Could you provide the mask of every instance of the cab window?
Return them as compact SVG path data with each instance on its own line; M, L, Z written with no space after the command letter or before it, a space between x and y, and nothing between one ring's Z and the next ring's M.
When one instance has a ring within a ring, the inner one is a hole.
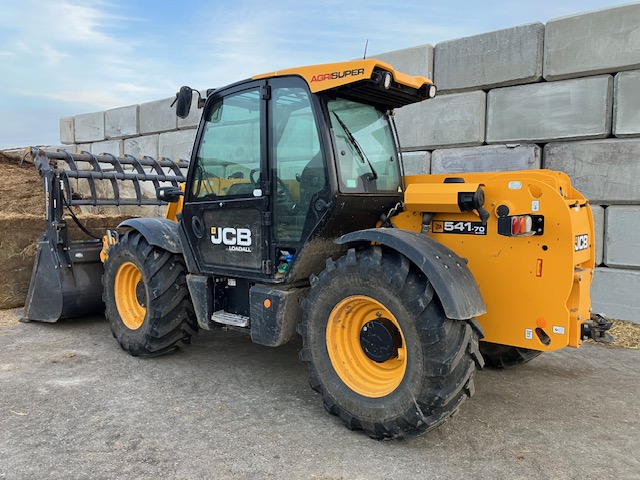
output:
M274 90L271 105L271 156L273 163L274 234L276 241L287 242L298 242L302 238L309 210L316 197L327 185L325 161L321 146L317 127L307 89L300 87L281 87Z
M398 192L400 187L400 172L393 134L387 114L372 106L338 98L328 102L328 110L336 148L336 164L340 191L344 193L389 192Z
M255 190L259 188L261 147L260 134L260 99L259 88L244 91L219 99L211 109L206 122L202 139L196 159L196 169L192 189L192 195L194 199L210 200L219 197L253 196Z

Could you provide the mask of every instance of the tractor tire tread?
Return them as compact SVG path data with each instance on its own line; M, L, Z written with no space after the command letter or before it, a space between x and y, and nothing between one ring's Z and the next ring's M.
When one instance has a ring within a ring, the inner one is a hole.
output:
M478 343L482 330L475 318L467 321L447 319L428 279L402 255L378 245L359 252L349 248L345 256L327 262L327 268L317 275L311 277L311 289L306 301L302 302L303 318L296 330L303 336L303 346L298 356L308 366L310 387L322 395L323 405L328 412L339 417L350 430L362 430L371 437L377 439L405 438L424 433L440 425L457 412L463 401L474 394L473 378L477 369L481 368L481 356L478 349ZM314 330L322 332L317 325L319 314L313 315L320 304L328 299L328 290L339 291L342 284L346 285L354 275L376 280L380 286L394 293L415 320L415 328L423 349L429 354L424 356L422 368L426 374L418 395L411 399L402 400L404 410L390 417L384 411L379 418L359 414L358 408L345 407L366 398L351 391L351 399L335 398L329 387L327 372L317 362L319 351L310 336Z
M148 357L161 355L172 352L181 346L189 344L192 336L197 333L198 329L194 311L186 283L186 267L181 256L149 244L139 232L133 230L128 232L114 245L109 250L109 257L105 263L105 272L103 276L103 300L106 306L105 312L113 335L123 349L134 356ZM143 325L135 330L128 329L120 318L115 300L114 281L117 270L122 261L133 261L141 272L146 283L148 305ZM110 262L117 262L112 266Z

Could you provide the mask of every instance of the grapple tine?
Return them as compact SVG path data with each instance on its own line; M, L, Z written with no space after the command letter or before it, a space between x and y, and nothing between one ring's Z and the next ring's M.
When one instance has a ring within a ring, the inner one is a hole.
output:
M31 146L24 155L31 155L41 175L46 198L46 229L39 240L25 308L25 319L44 322L55 322L62 318L79 316L103 309L101 279L103 268L100 258L102 240L79 241L69 242L67 224L64 218L64 207L87 205L99 206L142 205L161 205L167 203L156 198L144 198L141 186L141 182L149 182L156 188L160 182L170 182L175 185L185 181L186 175L181 173L188 167L188 161L174 161L164 158L157 160L151 157L137 158L131 156L119 157L109 154L97 155L87 152L73 154L63 150L49 152ZM88 182L90 198L78 198L71 190L70 179L82 179ZM121 198L119 185L120 181L133 183L136 199ZM98 198L97 180L109 181L112 190L110 198ZM62 169L56 160L64 161L69 168ZM170 168L175 175L166 175L162 168ZM130 166L130 170L122 166Z

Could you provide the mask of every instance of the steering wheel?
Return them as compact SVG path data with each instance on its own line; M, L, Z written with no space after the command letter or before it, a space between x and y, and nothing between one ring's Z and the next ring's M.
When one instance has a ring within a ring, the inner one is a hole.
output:
M276 200L282 203L287 203L295 206L295 201L292 196L287 185L278 177L275 177L276 185L275 194ZM252 183L254 183L258 188L259 184L260 176L256 174L260 174L260 169L252 169L250 173L249 177Z
M276 177L276 190L275 192L276 200L282 203L291 205L291 208L294 208L296 203L292 196L290 191L287 185L278 177Z

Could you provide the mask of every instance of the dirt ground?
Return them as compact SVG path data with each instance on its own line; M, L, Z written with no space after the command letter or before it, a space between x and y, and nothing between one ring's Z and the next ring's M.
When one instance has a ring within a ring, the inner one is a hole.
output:
M407 441L379 442L345 428L340 420L323 410L321 397L309 388L306 367L298 360L299 341L275 349L254 344L246 334L229 331L201 331L189 346L171 355L148 359L132 358L120 349L103 317L87 317L50 324L28 323L0 329L0 479L113 479L117 478L226 479L453 479L638 480L640 469L640 354L634 350L586 345L577 350L569 348L545 354L518 368L477 372L475 396L463 404L458 414L433 432Z

